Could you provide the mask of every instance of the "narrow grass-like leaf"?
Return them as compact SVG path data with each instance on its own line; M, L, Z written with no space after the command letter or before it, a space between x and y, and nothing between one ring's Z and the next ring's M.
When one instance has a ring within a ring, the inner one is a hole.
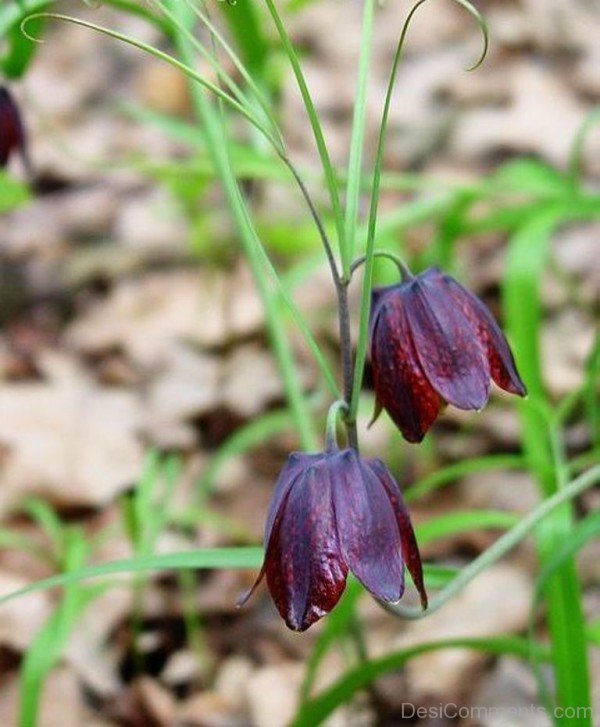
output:
M419 0L410 10L402 27L389 78L379 131L373 177L368 221L364 272L361 298L359 331L354 370L354 375L348 422L354 422L358 411L358 402L362 385L368 340L368 324L373 277L374 257L381 178L389 113L399 66L409 28L417 10L429 0ZM487 27L481 15L468 0L455 0L476 19L482 30L484 41L483 53L475 67L481 62L487 50Z
M535 629L537 612L543 600L549 582L559 570L592 540L597 538L600 534L600 512L593 512L576 525L565 539L558 544L555 552L545 560L543 567L536 580L535 589L530 612L529 638L531 644L535 644ZM549 712L553 712L555 707L540 667L539 655L536 649L532 649L531 658L535 670L541 696ZM584 710L587 705L580 705Z
M57 13L36 13L28 16L24 22L24 26L37 18L50 18L66 22L86 28L120 41L137 48L178 69L185 75L234 109L262 134L272 144L275 149L279 149L279 143L273 132L264 126L251 109L228 94L217 85L195 71L192 65L182 62L177 58L154 47L138 39L103 26L98 25L82 19Z
M419 544L423 546L437 540L473 531L493 529L508 530L520 521L519 516L509 512L489 510L475 510L473 511L458 511L434 518L419 525L416 529Z
M404 618L414 620L421 619L438 610L481 573L495 563L537 528L542 522L563 505L597 484L600 480L600 465L588 470L564 486L557 492L543 501L535 509L525 516L513 527L499 538L480 555L462 569L452 581L430 600L427 610L400 605L387 605L386 609Z
M573 143L569 159L568 174L569 180L574 190L578 190L581 184L580 176L581 170L581 166L585 144L592 130L600 121L600 105L590 111L578 132Z
M300 692L301 701L305 702L309 697L320 665L323 659L335 643L347 635L352 617L355 611L357 601L364 592L363 588L357 580L349 577L346 589L342 598L336 607L328 616L324 623L323 629L313 647L306 663L306 669Z
M523 442L529 465L536 478L545 497L549 498L562 491L561 472L565 463L556 460L555 435L543 413L546 402L539 345L542 316L539 286L548 253L551 236L563 219L563 209L550 208L533 216L511 241L504 284L504 296L507 327L513 343L518 364L529 392L529 400L519 403ZM548 606L548 620L552 641L552 658L556 683L556 699L559 706L564 709L590 706L590 695L581 589L573 560L566 560L545 586ZM572 528L572 509L568 503L540 521L536 534L539 556L543 566L555 554L557 544L569 538ZM568 717L557 718L560 724L569 724ZM580 724L592 724L589 718ZM567 207L567 219L572 215Z
M294 424L288 410L282 410L268 413L241 427L237 430L213 453L209 464L199 480L197 485L199 500L203 501L213 490L215 481L223 466L233 458L242 454L290 428Z
M472 474L489 471L508 469L520 469L525 467L526 463L523 455L499 454L463 460L440 469L423 478L409 488L404 495L406 501L411 502L428 495L447 484Z
M263 265L266 254L256 232L232 167L229 153L228 140L222 117L198 85L192 85L192 95L197 115L202 124L207 141L207 146L219 175L227 201L259 294L265 310L268 331L278 363L288 401L304 449L313 450L318 448L318 440L312 419L306 403L281 313L279 296L272 292ZM174 31L180 55L185 59L184 67L188 67L193 61L193 51L184 34L178 32L179 25L187 26L193 19L188 8L172 0L169 4L178 21Z
M81 612L96 593L84 590L75 582L66 588L60 605L33 640L28 649L21 667L20 678L20 708L19 727L36 727L40 701L44 681L58 659ZM88 554L88 549L82 530L68 530L65 540L65 557L64 566L67 574L81 568Z
M3 171L0 171L0 214L4 214L12 211L26 204L29 200L30 196L26 186Z
M344 246L344 227L342 210L336 174L332 164L318 114L316 110L295 49L275 4L274 0L264 0L280 37L282 45L286 53L301 94L313 133L323 169L333 213L337 228L338 240L340 251Z
M362 25L358 76L355 97L346 187L346 192L344 226L344 244L342 248L342 266L344 278L349 279L351 265L355 252L356 229L358 224L358 215L361 187L363 146L366 122L366 110L368 82L373 34L373 25L375 4L374 0L365 0Z
M219 1L218 5L243 58L244 63L250 74L264 83L266 79L267 65L269 54L269 47L263 25L261 14L255 4L255 0L245 0L241 2L232 3Z
M263 560L263 551L261 547L245 547L241 548L211 548L165 555L134 558L91 566L67 573L60 574L38 581L18 590L0 597L0 604L34 592L46 590L100 577L118 574L131 574L186 569L259 569Z
M444 649L465 648L483 652L492 655L509 655L527 659L530 652L529 642L525 639L514 637L497 637L495 638L457 638L423 644L371 660L348 672L320 694L304 703L292 723L292 727L314 727L320 724L340 706L349 701L357 691L364 688L378 678L391 671L402 669L411 659L430 652ZM546 653L542 652L540 656L544 657Z
M35 521L51 542L54 559L63 557L63 549L65 544L66 530L65 526L52 507L46 502L34 496L23 503L23 510Z

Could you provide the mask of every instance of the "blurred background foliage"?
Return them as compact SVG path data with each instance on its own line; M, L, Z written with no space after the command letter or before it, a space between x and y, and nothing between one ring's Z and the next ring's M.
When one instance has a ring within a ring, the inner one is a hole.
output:
M336 710L332 724L401 724L404 703L423 706L452 701L472 707L548 707L539 724L551 724L552 705L599 707L598 494L591 488L600 458L599 230L598 39L600 10L595 3L530 0L480 3L489 23L492 47L482 68L467 74L481 41L470 18L450 0L426 3L410 34L390 114L376 246L402 254L417 271L438 264L482 296L505 326L531 395L517 410L501 395L480 415L448 411L420 449L404 444L385 418L366 430L373 404L368 374L358 422L364 452L386 458L407 492L425 555L428 587L441 590L537 507L582 474L587 492L535 523L535 537L488 568L440 612L421 622L400 621L366 600L353 582L338 609L308 636L285 634L264 594L240 612L233 606L261 561L261 530L272 484L286 452L303 442L288 391L294 387L310 420L304 439L320 432L329 401L324 381L281 296L290 296L307 321L326 362L337 372L339 351L334 299L317 233L285 166L261 136L223 103L203 118L196 91L178 71L131 47L49 17L22 21L33 13L61 12L123 33L186 60L181 32L154 3L114 0L97 3L6 0L0 9L0 72L20 101L36 175L28 179L16 160L0 177L0 322L0 420L0 587L7 595L54 576L63 590L38 590L0 610L1 724L259 725L316 724ZM321 120L340 189L345 185L360 44L361 3L293 0L281 7ZM306 114L275 29L262 2L204 5L204 11L231 43L282 129L288 149L333 235L336 227ZM364 249L372 164L387 75L406 7L388 1L376 13L370 88L365 107L365 159L356 253ZM243 239L215 152L215 139L225 132L233 182L238 181L259 238L280 274L281 288L274 286L264 260ZM198 71L217 82L211 52L249 98L253 93L228 54L214 50L205 25L186 12L186 21L210 53L193 61ZM393 266L376 261L376 283L394 282ZM293 383L281 375L281 359L295 362ZM589 714L559 719L560 724L593 724ZM353 317L358 322L360 285L351 290ZM114 580L82 580L98 571ZM279 355L268 340L279 330Z

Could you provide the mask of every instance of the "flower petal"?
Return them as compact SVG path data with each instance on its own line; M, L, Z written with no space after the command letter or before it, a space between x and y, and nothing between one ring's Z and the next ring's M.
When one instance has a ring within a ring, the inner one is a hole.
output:
M490 369L486 353L473 324L460 307L455 306L449 298L444 278L438 270L431 270L403 285L402 296L414 346L421 366L430 384L444 400L462 409L481 409L488 400L490 387Z
M282 504L288 493L298 477L313 463L324 457L323 453L313 454L309 454L301 452L292 452L288 457L276 483L274 494L271 501L265 526L264 541L265 548L268 546L269 540L278 514Z
M279 612L290 629L302 631L329 612L337 603L345 587L347 568L340 554L340 546L335 521L327 461L324 459L309 466L305 473L298 477L280 507L281 517L276 518L267 547L265 569L268 586Z
M400 535L402 556L403 560L411 575L413 582L419 593L421 604L424 610L427 608L428 600L424 584L422 564L418 546L408 511L405 505L400 488L383 462L377 459L368 459L366 464L376 476L385 489L395 514Z
M404 590L404 574L399 533L390 500L384 488L370 470L359 461L358 456L353 450L346 450L339 455L342 463L331 470L337 527L343 557L348 567L358 579L375 597L388 602L398 602Z
M384 407L407 440L411 442L420 442L440 411L440 398L437 392L432 388L423 372L414 347L401 297L396 294L390 294L379 306L379 315L374 319L371 344L371 356L374 388L376 392L378 404Z
M19 150L24 154L25 142L25 135L18 107L8 89L4 87L0 87L0 167L4 167L8 162L10 156L13 151Z
M464 313L471 321L474 327L487 355L492 378L497 385L506 391L522 396L526 396L526 388L517 371L513 356L505 336L487 307L478 297L461 286L457 281L445 276L445 281L448 288L449 294L462 309Z

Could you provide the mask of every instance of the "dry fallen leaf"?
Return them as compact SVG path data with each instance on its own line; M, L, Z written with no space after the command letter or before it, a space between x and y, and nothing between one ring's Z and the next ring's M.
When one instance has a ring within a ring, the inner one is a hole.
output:
M12 601L0 606L0 644L10 647L18 651L26 650L35 636L52 612L52 608L47 593L37 592L17 600ZM15 574L6 572L0 572L0 595L6 595L29 585L29 581Z
M458 156L468 159L489 155L499 150L540 155L552 163L564 167L568 161L573 141L586 115L585 108L579 103L570 89L552 70L525 61L516 62L509 73L511 81L511 100L508 105L501 107L476 108L464 111L452 137L452 149Z
M77 364L64 355L46 355L42 364L47 367L48 379L42 382L22 383L4 383L0 385L0 444L6 451L5 461L0 473L0 507L7 508L28 493L38 493L59 504L73 506L100 506L135 482L141 470L143 455L143 447L137 436L141 420L141 409L138 397L132 392L101 387L86 377Z
M80 690L75 675L67 669L58 667L44 681L38 713L37 727L80 727L84 724L88 727L92 727L94 723L88 720L90 716L85 710ZM0 690L0 724L7 727L20 724L19 717L19 678L11 675L7 680L3 680Z
M219 359L215 356L197 352L183 345L174 345L166 354L164 364L153 380L149 388L145 420L145 428L154 443L165 449L175 447L181 449L192 447L196 441L196 433L190 424L190 420L218 407L220 400L218 387L221 365Z
M157 366L164 362L174 344L183 341L209 347L223 344L229 338L252 332L263 322L260 304L252 287L238 285L228 276L209 270L196 271L180 270L171 272L150 274L141 279L127 280L117 284L107 299L94 305L73 324L68 333L69 340L79 350L90 353L99 353L115 347L123 348L135 363L148 367Z

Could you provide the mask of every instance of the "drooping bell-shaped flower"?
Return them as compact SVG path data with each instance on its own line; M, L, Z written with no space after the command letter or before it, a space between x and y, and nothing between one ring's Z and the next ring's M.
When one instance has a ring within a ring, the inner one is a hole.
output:
M370 322L371 345L370 349L376 402L376 418L382 408L387 411L406 439L411 442L420 442L444 405L448 403L465 410L479 410L488 402L491 379L504 390L522 396L526 395L526 389L517 372L511 351L504 335L488 309L481 300L439 269L432 268L417 276L407 276L398 284L373 291Z
M375 459L363 459L352 449L339 450L335 448L323 453L315 454L292 453L281 472L270 508L265 529L265 560L257 581L245 601L264 576L278 611L292 630L303 631L334 608L344 591L348 569L379 600L393 603L399 601L404 591L404 565L406 565L419 592L423 608L427 603L420 557L412 526L398 486L382 461Z
M18 107L12 96L6 87L0 86L0 167L5 167L13 153L19 151L26 161L26 139L23 125Z

